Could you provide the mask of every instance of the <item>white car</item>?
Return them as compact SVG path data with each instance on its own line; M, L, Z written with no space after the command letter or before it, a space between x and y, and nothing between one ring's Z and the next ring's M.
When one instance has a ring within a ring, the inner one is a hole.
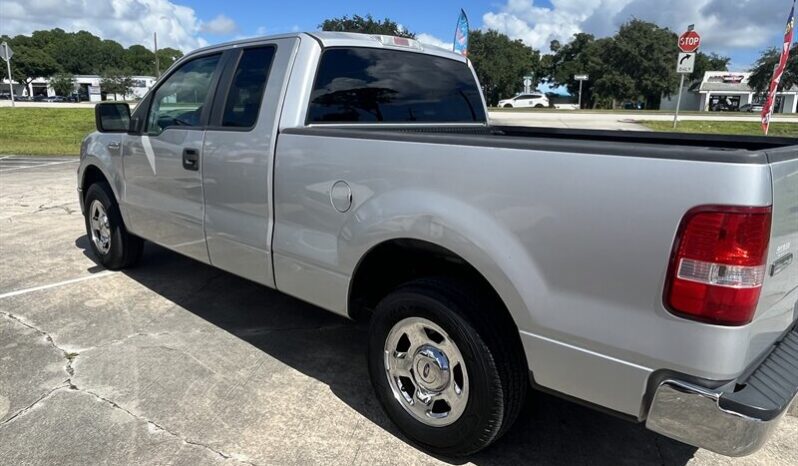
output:
M510 99L502 100L498 103L498 107L505 108L542 108L549 107L549 100L545 95L538 93L534 93L530 94L522 94Z

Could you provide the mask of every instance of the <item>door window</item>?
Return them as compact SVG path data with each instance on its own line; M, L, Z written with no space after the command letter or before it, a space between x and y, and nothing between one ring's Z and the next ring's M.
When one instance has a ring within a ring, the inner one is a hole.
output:
M147 130L148 134L158 134L170 127L189 128L202 125L202 115L211 87L211 82L215 71L220 59L220 54L197 58L184 64L174 72L159 86L154 95L148 121Z

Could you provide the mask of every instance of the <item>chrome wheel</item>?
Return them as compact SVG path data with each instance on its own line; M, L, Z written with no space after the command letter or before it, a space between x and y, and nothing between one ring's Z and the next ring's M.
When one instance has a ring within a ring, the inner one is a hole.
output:
M395 399L412 417L429 426L440 427L452 424L464 413L468 399L468 376L462 355L457 346L442 328L428 319L417 317L410 317L400 321L393 326L386 339L384 350L384 366L386 375Z
M94 200L91 204L89 210L89 220L92 240L98 251L103 255L107 254L111 247L111 231L108 216L104 205L98 200Z

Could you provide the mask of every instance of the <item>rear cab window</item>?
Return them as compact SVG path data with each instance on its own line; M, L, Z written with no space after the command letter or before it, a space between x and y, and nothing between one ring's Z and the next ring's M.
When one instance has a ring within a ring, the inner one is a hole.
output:
M225 101L221 123L223 127L240 128L250 128L254 126L257 120L270 69L276 52L276 47L272 45L245 49L242 52L235 70Z
M386 49L353 47L349 48L331 48L323 51L310 100L307 119L308 124L343 123L486 123L486 117L479 88L471 70L465 62L426 54Z

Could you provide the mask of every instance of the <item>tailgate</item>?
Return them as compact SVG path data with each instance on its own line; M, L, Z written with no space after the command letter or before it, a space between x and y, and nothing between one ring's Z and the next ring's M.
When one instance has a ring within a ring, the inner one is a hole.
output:
M786 331L798 317L798 145L768 153L773 181L773 218L766 273L756 317L755 333L753 341L763 351ZM752 348L755 355L758 348Z

